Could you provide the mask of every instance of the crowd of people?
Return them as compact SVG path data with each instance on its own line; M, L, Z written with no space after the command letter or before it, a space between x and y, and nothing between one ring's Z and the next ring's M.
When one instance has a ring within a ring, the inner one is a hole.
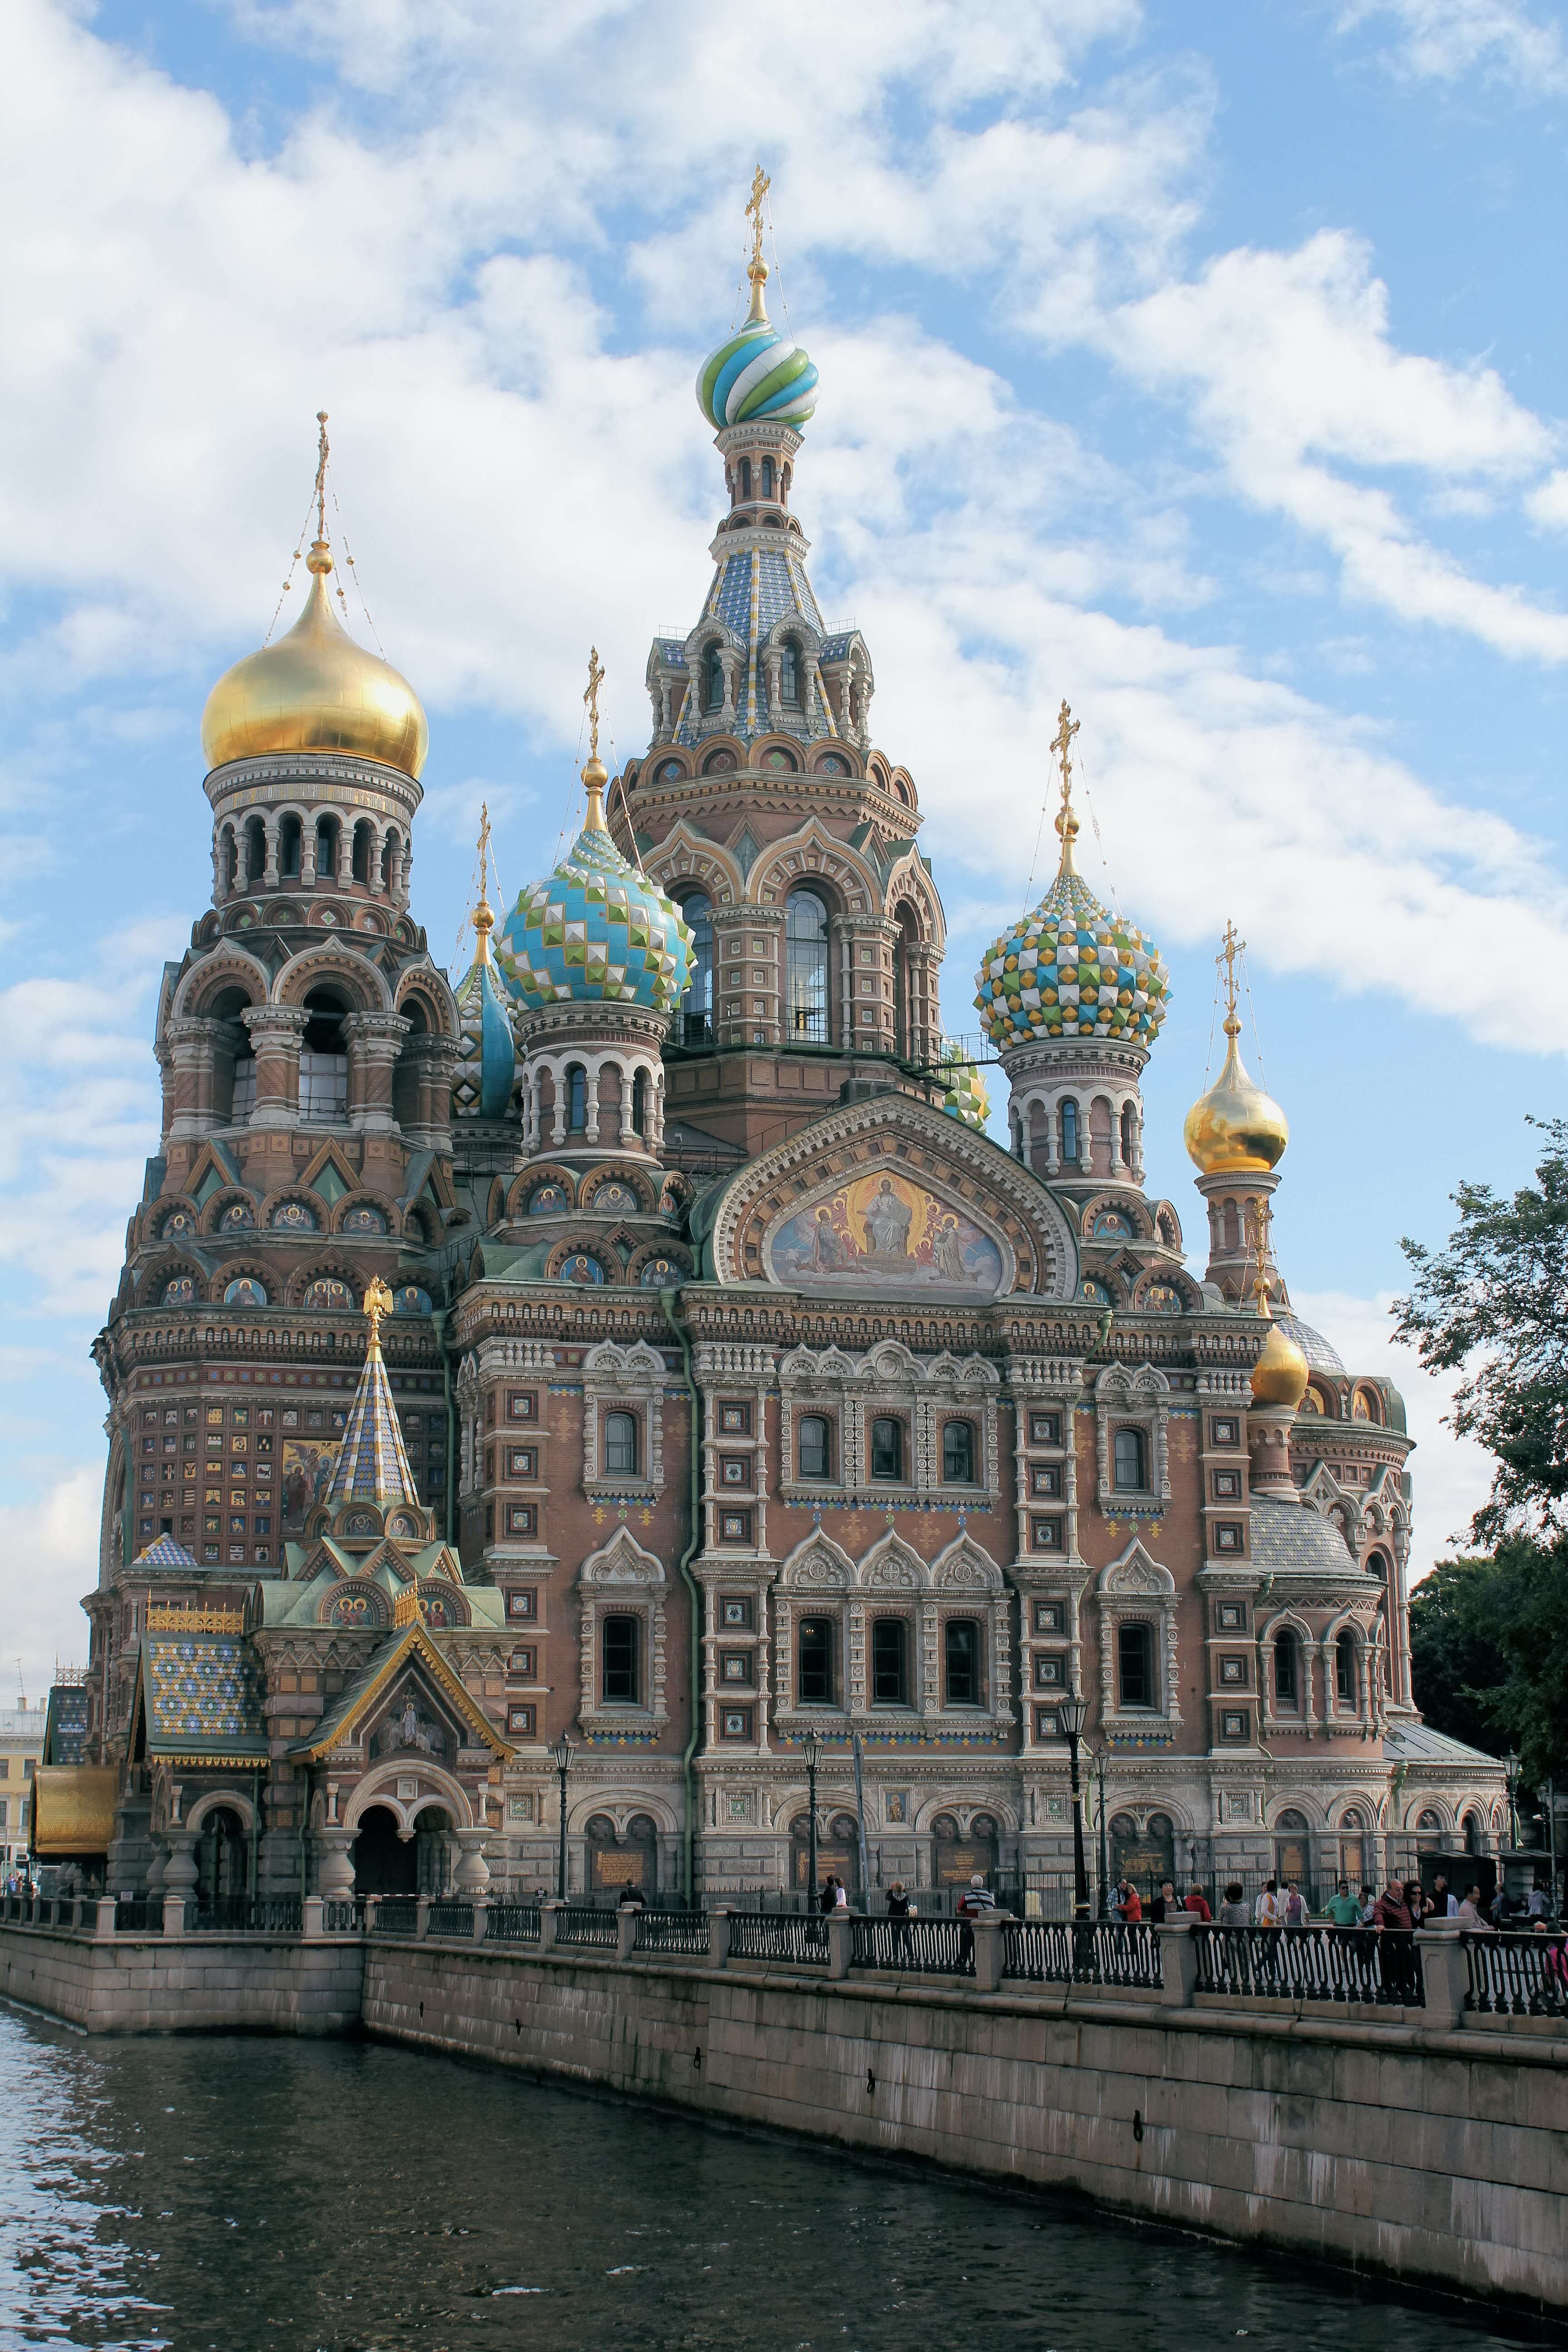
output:
M1390 1877L1382 1891L1369 1884L1353 1892L1349 1879L1340 1878L1334 1892L1316 1915L1296 1881L1270 1877L1250 1902L1240 1882L1227 1883L1218 1906L1217 1925L1231 1928L1299 1928L1313 1924L1352 1929L1411 1932L1439 1919L1451 1919L1470 1931L1548 1932L1552 1925L1549 1893L1538 1884L1526 1894L1510 1894L1500 1885L1490 1898L1479 1884L1469 1884L1461 1897L1440 1873L1428 1888L1419 1880ZM1202 1887L1194 1881L1184 1896L1178 1895L1173 1881L1166 1880L1146 1908L1135 1884L1123 1875L1110 1895L1109 1908L1116 1921L1163 1923L1184 1913L1207 1925L1215 1916Z

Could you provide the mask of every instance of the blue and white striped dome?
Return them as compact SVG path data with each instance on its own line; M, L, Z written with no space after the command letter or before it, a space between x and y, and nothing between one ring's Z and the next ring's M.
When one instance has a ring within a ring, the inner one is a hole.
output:
M763 316L752 318L710 354L697 378L697 397L703 415L717 430L748 422L779 422L799 431L814 413L819 374L805 350Z

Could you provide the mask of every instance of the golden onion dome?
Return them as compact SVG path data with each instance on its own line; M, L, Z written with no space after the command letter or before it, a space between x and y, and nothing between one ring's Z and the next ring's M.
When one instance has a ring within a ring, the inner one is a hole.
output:
M1289 1132L1285 1112L1251 1079L1238 1053L1239 1024L1233 1015L1225 1024L1229 1047L1217 1082L1188 1110L1183 1135L1189 1155L1202 1174L1269 1171L1278 1165L1288 1145Z
M418 779L428 750L428 727L424 709L409 683L392 666L358 646L333 612L326 581L333 562L324 537L316 539L308 560L312 581L300 619L278 642L237 662L214 685L202 717L202 740L209 770L243 759L280 753L334 752L369 759Z
M1300 1348L1278 1323L1271 1322L1268 1339L1253 1370L1251 1380L1251 1399L1254 1405L1282 1407L1297 1412L1309 1384L1309 1365Z

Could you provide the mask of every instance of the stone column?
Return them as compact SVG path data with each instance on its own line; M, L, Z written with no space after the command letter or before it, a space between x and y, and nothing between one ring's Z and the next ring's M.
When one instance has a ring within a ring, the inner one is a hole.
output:
M1160 1999L1164 2006L1192 2007L1196 1986L1197 1960L1194 1935L1197 1921L1190 1915L1173 1920L1169 1919L1154 1927L1161 1966L1162 1986Z
M835 1912L828 1915L826 1922L828 1948L828 1974L831 1979L841 1979L848 1976L852 1955L852 1921L849 1914Z
M213 1131L220 1123L213 1108L216 1054L224 1024L205 1018L181 1018L166 1022L160 1043L165 1073L166 1133L171 1140L194 1139Z
M635 1947L638 1914L634 1907L628 1906L616 1910L616 1930L617 1934L616 1957L623 1961L632 1958Z
M1433 2031L1453 2031L1464 2024L1468 1987L1468 1962L1461 1938L1463 1930L1458 1920L1435 1921L1417 1929L1414 1940L1418 1961L1422 1970L1425 1993L1424 2027Z
M731 1912L729 1906L721 1906L709 1916L709 1958L710 1964L722 1967L727 1965L731 1941Z
M395 1127L392 1108L392 1071L412 1024L396 1014L362 1013L347 1016L342 1024L349 1049L349 1125L362 1132L389 1133Z
M976 1991L983 1993L995 1992L1000 1989L1005 1958L1005 1920L1000 1913L978 1915L973 1921L974 1949Z
M405 1139L417 1148L449 1156L451 1150L451 1089L453 1075L461 1057L461 1049L454 1040L438 1036L416 1036L403 1047L402 1059L416 1067L417 1109L416 1120L401 1122Z
M262 879L265 888L276 889L279 880L279 816L275 814L268 814L264 818L265 863Z
M599 1117L598 1072L591 1071L584 1074L585 1110L584 1140L591 1144L597 1144L600 1136Z
M241 1016L251 1039L257 1059L257 1101L250 1123L253 1129L293 1128L299 1119L300 1058L303 1034L309 1017L302 1007L268 1004L246 1009Z

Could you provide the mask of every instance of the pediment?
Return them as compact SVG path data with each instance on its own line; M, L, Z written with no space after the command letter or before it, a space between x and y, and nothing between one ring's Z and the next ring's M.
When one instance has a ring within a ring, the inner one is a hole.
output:
M1099 1576L1097 1590L1102 1597L1165 1599L1173 1595L1175 1588L1173 1574L1151 1556L1136 1538L1120 1558L1107 1566Z
M975 1592L1000 1592L1005 1584L1000 1567L967 1533L945 1548L931 1564L931 1583L939 1590Z
M447 1761L459 1747L484 1747L504 1761L514 1752L497 1732L421 1623L403 1631L307 1738L296 1744L295 1751L316 1762L336 1748L354 1747L380 1738L396 1711L399 1726L406 1725L406 1709L413 1707L412 1750L435 1755L435 1748L420 1745L420 1722L444 1736Z
M867 1590L911 1591L924 1587L930 1580L930 1569L922 1558L895 1533L890 1532L866 1553L859 1565L858 1582Z
M578 1575L581 1585L650 1587L665 1583L665 1570L657 1556L639 1546L624 1526L620 1526L605 1545L584 1559Z
M848 1555L818 1530L804 1539L783 1561L779 1581L786 1590L847 1591L857 1580L854 1565Z

